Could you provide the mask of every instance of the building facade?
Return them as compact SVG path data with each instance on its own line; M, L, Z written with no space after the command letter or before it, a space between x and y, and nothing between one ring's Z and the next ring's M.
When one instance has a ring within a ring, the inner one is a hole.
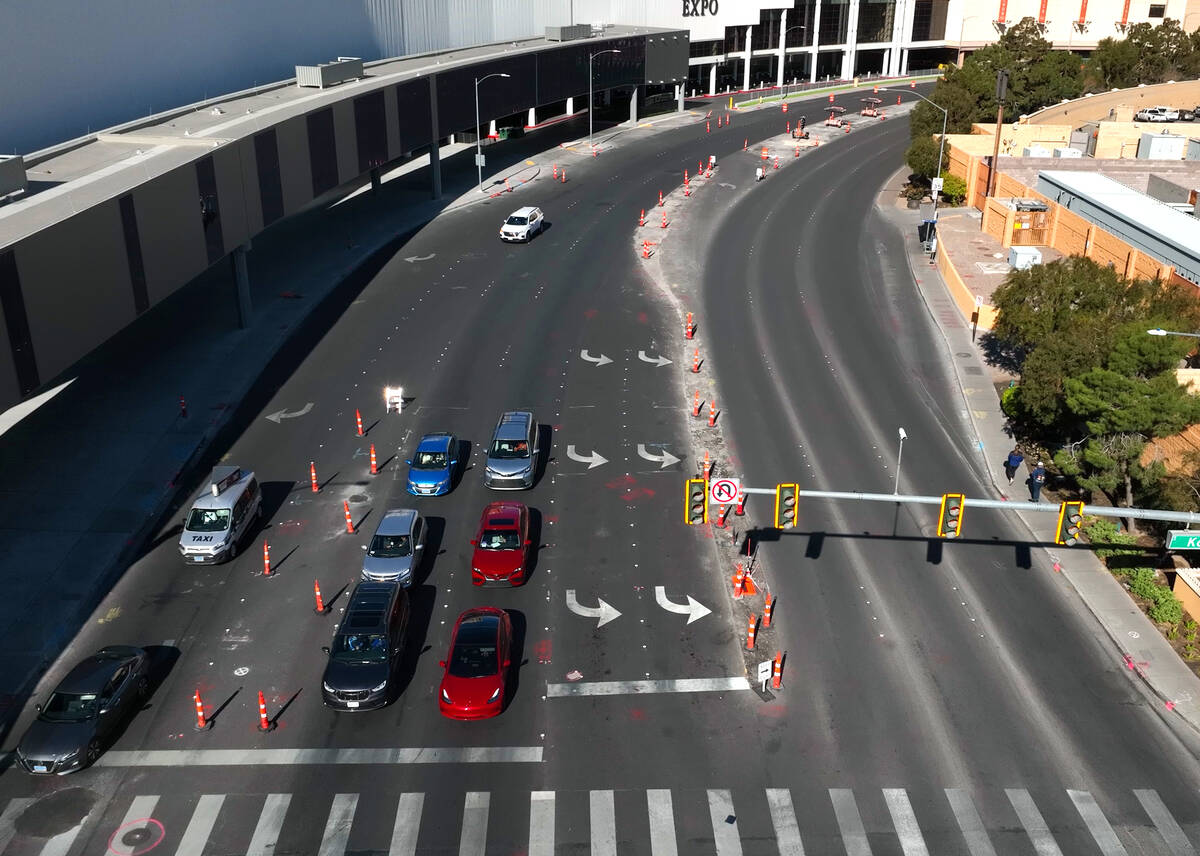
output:
M253 3L164 3L159 0L125 0L117 13L112 5L43 0L37 4L0 3L0 32L5 32L5 86L0 87L0 152L24 154L110 126L223 93L292 77L294 67L348 55L372 60L538 36L549 26L601 23L688 30L691 41L689 93L708 94L791 82L927 69L993 42L1004 29L1029 15L1043 24L1047 37L1062 48L1088 51L1104 36L1120 36L1131 24L1174 18L1190 29L1200 28L1200 0L738 0L341 0L257 0Z

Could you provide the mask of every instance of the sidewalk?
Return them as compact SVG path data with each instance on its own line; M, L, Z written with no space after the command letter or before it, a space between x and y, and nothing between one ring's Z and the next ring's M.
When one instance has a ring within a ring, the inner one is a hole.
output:
M1200 682L1114 576L1090 550L1053 546L1057 515L1017 512L1035 542L1051 545L1046 551L1046 570L1060 571L1111 639L1123 666L1136 672L1148 689L1162 701L1165 711L1173 711L1200 732ZM905 175L903 169L891 178L876 201L882 215L908 236L908 263L929 312L939 326L949 351L963 358L953 361L976 435L978 452L998 497L1029 500L1022 481L1008 486L1001 464L1014 443L1001 408L995 378L1007 376L987 364L982 346L972 339L971 324L956 302L950 286L922 250L916 234L921 215L895 203ZM967 213L962 217L951 216L939 224L939 256L949 257L949 264L958 271L997 261L992 254L1000 249L994 240L979 232L978 222ZM998 285L1003 275L980 272L979 281Z
M442 147L443 199L432 200L427 155L386 172L378 194L365 187L324 202L276 225L255 239L248 261L254 312L249 329L237 329L235 294L229 262L220 262L46 386L66 385L57 395L0 435L0 574L7 604L0 621L5 644L0 652L0 740L5 735L37 681L85 622L109 618L92 614L97 603L141 553L159 545L147 541L195 488L197 479L270 400L277 388L369 281L418 228L446 211L486 202L511 180L513 208L529 197L530 183L552 181L552 164L571 168L566 190L598 168L595 158L560 147L579 136L580 128L569 121L488 148L484 194L477 189L473 144ZM594 137L603 151L624 144L638 128L606 125ZM654 118L665 124L695 122L697 116L686 113ZM509 210L502 195L495 209L498 220Z

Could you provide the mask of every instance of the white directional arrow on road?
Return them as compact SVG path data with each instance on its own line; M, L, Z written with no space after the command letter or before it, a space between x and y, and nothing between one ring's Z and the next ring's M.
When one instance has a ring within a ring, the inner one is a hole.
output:
M593 452L588 456L581 455L576 450L574 445L567 445L567 457L577 462L589 464L588 470L603 465L609 461L598 453Z
M285 409L267 415L265 418L279 425L281 419L287 419L299 417L305 415L311 411L315 403L309 402L301 409L294 412L289 412Z
M736 189L736 185L730 183L720 182L718 186L729 189Z
M638 444L637 450L640 457L648 461L660 463L660 470L680 461L680 459L663 449L660 456L653 455L649 452L644 444Z
M641 361L654 364L658 367L661 367L672 363L673 361L664 357L660 356L652 358L648 356L644 350L639 350L638 357Z
M674 603L667 598L664 586L655 586L655 596L657 604L668 611L689 616L687 625L711 613L709 609L694 599L691 595L687 595L688 604L684 605Z
M598 618L597 628L601 627L620 616L620 612L602 599L597 597L599 606L594 608L581 606L576 597L575 590L569 588L566 592L566 604L569 610L578 615L589 618Z
M594 363L598 366L602 366L613 362L613 360L602 354L598 357L591 356L588 350L585 349L580 351L580 356L583 360Z
M421 262L430 260L436 257L436 253L431 253L425 256L417 256L405 257L404 260L409 263Z

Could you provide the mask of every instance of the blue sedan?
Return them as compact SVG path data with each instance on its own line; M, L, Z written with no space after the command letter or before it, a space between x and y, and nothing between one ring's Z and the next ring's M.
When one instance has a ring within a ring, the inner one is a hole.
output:
M412 459L408 460L409 472L407 483L407 490L410 494L420 496L434 496L446 494L451 490L457 459L459 444L458 438L454 435L446 433L436 433L423 436Z

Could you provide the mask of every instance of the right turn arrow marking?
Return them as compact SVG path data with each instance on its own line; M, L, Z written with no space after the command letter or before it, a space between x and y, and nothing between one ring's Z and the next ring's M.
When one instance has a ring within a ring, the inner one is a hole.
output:
M691 595L687 595L687 604L675 604L667 598L664 586L655 586L655 596L657 604L668 611L689 616L687 625L711 613L711 610L694 599Z
M644 444L638 444L637 449L639 456L646 460L660 464L660 470L680 461L680 459L663 449L661 455L654 455L649 452Z
M589 618L598 618L597 628L601 627L620 616L620 612L600 598L597 598L599 606L594 608L580 605L576 597L575 590L569 589L565 591L567 607L570 611L578 615Z

